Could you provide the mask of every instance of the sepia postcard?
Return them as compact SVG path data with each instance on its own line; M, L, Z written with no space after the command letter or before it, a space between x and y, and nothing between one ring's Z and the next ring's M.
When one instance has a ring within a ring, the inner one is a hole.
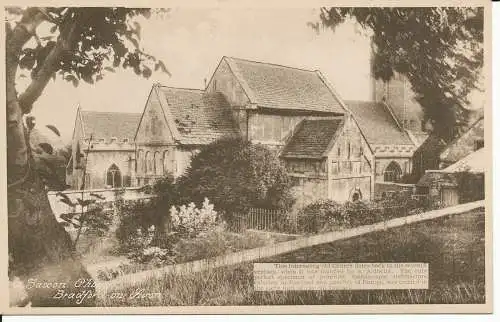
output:
M54 2L28 1L3 3L2 48L2 97L5 101L4 127L0 202L2 217L1 308L3 314L187 314L492 313L492 275L491 14L489 1L400 2L395 2L275 1L220 1L128 1Z

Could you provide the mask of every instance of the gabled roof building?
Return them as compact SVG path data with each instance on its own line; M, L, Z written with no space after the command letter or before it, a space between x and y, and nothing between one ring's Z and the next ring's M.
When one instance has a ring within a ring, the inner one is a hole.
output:
M117 187L127 185L139 186L147 184L169 172L178 178L189 165L191 158L204 146L222 137L238 136L269 147L282 159L294 184L299 206L317 199L331 199L341 202L348 200L371 199L374 193L375 181L397 181L411 170L411 157L416 147L415 140L401 124L394 107L382 102L343 101L333 87L320 71L297 68L230 57L222 57L212 76L204 89L173 88L154 83L141 114L78 111L73 140L75 160L79 154L85 156L88 187L101 186ZM81 186L83 175L81 157L72 167L74 188Z

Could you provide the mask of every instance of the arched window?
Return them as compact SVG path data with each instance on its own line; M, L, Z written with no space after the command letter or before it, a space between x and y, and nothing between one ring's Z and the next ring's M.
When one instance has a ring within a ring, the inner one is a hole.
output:
M149 173L151 170L151 155L150 151L147 151L145 154L144 171L145 173Z
M122 186L122 178L120 170L116 165L117 164L112 164L109 168L107 172L106 179L106 184L114 188L117 188Z
M393 161L389 163L384 172L384 181L389 182L396 182L400 179L402 174L402 170L398 163L394 161Z
M160 152L156 151L154 154L154 172L156 175L160 175L162 172L162 162Z
M153 152L151 152L149 153L148 164L148 173L154 173L154 156Z
M142 150L138 150L138 152L136 160L136 172L143 172L144 156L144 152Z
M172 171L169 168L170 152L169 150L165 150L163 154L163 174L165 174L169 171Z

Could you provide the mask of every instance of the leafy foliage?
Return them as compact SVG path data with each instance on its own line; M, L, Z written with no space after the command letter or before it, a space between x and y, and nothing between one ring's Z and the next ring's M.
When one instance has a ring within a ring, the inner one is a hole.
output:
M341 205L331 200L319 200L304 207L298 211L296 219L299 232L316 233L330 220L338 220L343 223L346 221L342 218L341 209Z
M485 199L485 180L484 173L475 173L467 171L462 171L457 173L456 172L459 197L459 202L464 203L476 201Z
M197 155L192 158L190 166L184 175L177 180L178 190L183 203L190 202L201 203L206 197L211 200L219 211L224 212L226 219L234 213L238 212L243 213L251 207L274 209L289 209L294 201L290 192L290 184L286 171L275 154L262 145L257 145L240 138L223 138L204 147Z
M175 257L175 253L171 249L173 247L163 248L158 247L154 244L155 236L155 226L151 226L146 230L137 229L136 232L128 237L129 248L127 250L128 257L138 263L151 263L158 266L173 263L173 258Z
M78 234L74 242L75 247L78 242L81 232L84 232L91 235L104 236L109 229L112 222L112 216L109 212L105 211L102 203L97 203L96 199L85 199L77 198L75 203L63 192L59 192L55 195L60 198L59 200L64 203L73 208L74 211L61 214L60 218L65 221L62 222L63 226L70 227L77 229ZM102 195L98 199L103 200Z
M390 80L395 72L405 75L411 83L413 91L417 94L416 100L421 104L427 117L435 123L434 132L445 140L457 132L450 130L457 127L466 116L467 112L464 108L470 103L466 97L472 90L479 87L483 65L484 11L482 7L433 7L411 8L379 8L375 7L357 8L322 8L320 18L323 26L334 30L340 24L351 18L355 20L364 28L372 31L372 44L373 56L372 71L377 79Z
M145 8L99 7L59 7L43 9L47 16L47 21L50 25L49 33L38 39L35 45L23 48L19 62L19 67L30 72L33 79L41 69L46 59L61 38L69 42L68 47L61 56L53 72L60 76L64 80L70 82L76 87L82 81L92 84L103 79L105 73L113 73L117 67L128 68L132 69L137 75L148 78L156 71L168 72L164 63L145 52L140 46L141 34L141 26L137 20L138 16L150 17L153 10ZM156 9L154 13L161 9Z
M138 75L149 78L154 70L168 73L164 63L145 52L140 46L140 25L136 19L140 16L148 17L154 10L142 8L82 7L6 7L5 35L6 59L6 111L9 124L7 131L8 190L9 198L9 249L12 253L18 269L30 271L25 276L41 273L31 268L40 265L54 264L62 269L60 279L73 285L76 279L90 277L77 258L73 258L71 243L68 235L56 221L51 211L45 189L63 190L67 187L58 175L64 168L55 162L54 148L50 145L30 144L30 133L34 126L33 118L28 116L24 125L22 116L30 113L34 104L42 94L48 82L58 77L77 86L81 80L91 84L103 79L106 73L112 72L117 68L130 68ZM38 200L27 215L45 217L36 228L28 227L21 222L15 226L10 213L17 213L31 204L30 199ZM30 296L33 305L67 306L69 301L39 295ZM31 82L22 93L16 87L18 77L26 76L26 71L31 77ZM85 299L82 305L92 305L93 299ZM48 126L57 136L59 131ZM31 256L22 255L27 252L31 252Z
M26 117L28 144L31 155L30 162L33 170L41 179L47 189L54 190L63 190L67 188L65 182L66 172L66 168L71 152L67 150L69 148L58 149L54 148L48 138L41 134L36 126L35 118L31 116ZM59 131L53 125L46 126L59 137Z
M431 206L426 199L413 199L409 194L403 193L399 193L387 198L375 201L367 201L347 202L343 204L339 204L331 200L319 200L306 206L299 210L296 217L297 223L292 232L301 233L315 233L338 230L372 224L390 219L409 215L429 210Z
M116 231L116 236L119 242L121 252L126 252L135 246L134 241L131 241L131 237L135 236L138 230L143 233L147 232L150 227L154 226L155 218L155 210L151 201L147 200L119 200L116 204L120 218L120 221Z

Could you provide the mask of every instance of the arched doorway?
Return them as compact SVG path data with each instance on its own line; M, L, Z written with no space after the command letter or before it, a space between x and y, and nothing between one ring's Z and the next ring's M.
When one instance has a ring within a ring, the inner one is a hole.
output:
M106 182L107 186L110 186L114 188L117 188L122 186L122 178L120 169L118 168L116 164L112 164L109 168L107 172Z
M358 188L354 188L356 189L352 190L350 200L352 202L356 202L361 200L363 196L361 190Z
M398 163L394 161L391 161L384 172L384 181L389 182L395 182L399 181L402 175L402 170Z

